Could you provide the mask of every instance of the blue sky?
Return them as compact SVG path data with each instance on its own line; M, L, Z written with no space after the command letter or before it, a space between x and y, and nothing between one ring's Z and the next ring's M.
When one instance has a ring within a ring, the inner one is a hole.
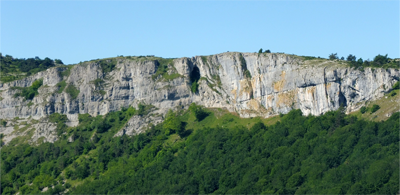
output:
M399 58L399 1L231 1L114 1L7 1L1 0L1 52L19 58L26 58L38 56L42 58L47 57L61 59L66 65L88 60L117 56L154 55L162 57L190 57L198 55L210 55L228 51L255 52L261 48L269 49L273 52L284 52L290 54L327 57L331 53L338 53L339 57L351 54L367 59L371 59L378 54L387 54L392 58Z

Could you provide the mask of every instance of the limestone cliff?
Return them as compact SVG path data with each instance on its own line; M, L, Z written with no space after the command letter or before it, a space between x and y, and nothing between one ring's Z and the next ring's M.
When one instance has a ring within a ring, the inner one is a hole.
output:
M110 72L105 72L99 61L84 62L71 67L55 67L31 76L24 79L7 83L0 83L0 119L27 118L39 119L55 112L67 115L72 124L77 121L77 115L87 113L94 116L108 113L130 105L136 107L138 103L150 104L154 106L153 115L146 117L133 116L123 131L130 135L142 131L144 126L150 122L159 122L168 109L185 108L193 102L208 107L223 107L233 112L237 112L243 117L261 116L266 117L282 113L286 113L293 109L301 109L304 114L319 115L328 111L337 109L341 105L346 106L348 112L359 109L367 101L376 99L382 96L392 88L393 84L399 80L399 69L391 69L367 68L363 70L358 70L348 67L344 61L332 61L324 59L306 60L299 56L283 54L268 54L229 52L210 56L200 56L168 60L151 57L119 57L108 60L115 62L115 68ZM39 94L31 100L26 100L22 97L13 97L19 91L14 87L30 87L35 80L43 78L43 86L39 88ZM198 69L200 74L198 91L194 94L190 88L190 76L194 69ZM79 94L75 97L65 90L60 90L60 81L76 88ZM161 67L164 72L160 73Z

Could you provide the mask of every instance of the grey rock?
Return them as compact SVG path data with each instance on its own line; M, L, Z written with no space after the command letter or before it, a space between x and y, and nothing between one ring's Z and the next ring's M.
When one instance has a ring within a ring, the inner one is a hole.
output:
M367 68L363 71L347 67L338 61L322 60L303 61L300 57L292 55L271 53L267 54L229 52L205 57L180 58L174 60L169 66L168 74L177 74L182 75L174 79L153 78L159 66L158 62L154 58L138 59L116 58L116 68L108 74L103 73L98 63L94 62L85 62L74 66L70 71L70 75L62 78L59 73L67 69L59 67L49 69L24 79L7 83L0 83L0 119L11 119L15 117L26 118L31 117L39 119L56 112L67 115L70 120L69 126L77 125L77 115L88 113L93 116L102 115L118 110L122 107L135 106L141 103L154 105L157 109L145 117L135 116L130 119L127 124L116 136L124 134L132 135L144 131L149 122L155 124L163 120L162 116L170 109L187 108L192 102L207 107L220 107L239 113L241 117L252 117L256 116L267 117L288 112L293 109L301 109L304 115L320 115L329 111L338 109L340 105L346 106L346 111L350 112L359 109L365 101L370 101L381 97L392 88L393 84L399 80L399 69L393 69ZM36 79L44 78L44 84L39 90L39 94L31 101L27 101L20 97L12 98L17 91L10 87L29 87ZM73 99L65 91L59 94L56 84L64 79L70 85L75 86L80 92L77 98ZM195 67L199 68L201 77L197 94L190 91L190 75ZM93 82L97 79L101 79L105 82L98 86ZM246 77L246 70L250 73L251 78Z

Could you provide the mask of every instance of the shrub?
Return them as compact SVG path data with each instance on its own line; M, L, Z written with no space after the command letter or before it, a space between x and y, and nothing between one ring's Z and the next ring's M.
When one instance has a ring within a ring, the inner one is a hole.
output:
M64 77L64 76L68 77L70 75L71 69L74 67L70 65L71 66L67 66L67 67L64 71L60 72L59 71L60 77Z
M371 113L373 113L380 109L380 106L375 104L374 104L371 110Z
M142 116L147 115L151 110L154 106L150 105L146 105L146 104L139 103L138 106L137 115ZM128 108L131 110L136 110L134 108L130 109L132 108ZM137 111L133 111L135 112Z
M56 59L54 60L56 64L63 64L63 63L60 59Z
M364 105L363 107L361 107L360 111L363 115L367 110L367 109Z
M198 81L194 81L191 86L191 90L194 94L195 93L198 91L198 86L199 86L197 82Z
M3 120L1 120L1 125L4 127L6 127L7 123L7 121Z
M398 89L400 88L399 85L400 85L398 80L393 86L392 90L393 88L393 90Z
M390 94L390 96L394 96L398 94L394 91Z
M316 57L312 56L301 56L305 59L303 60L309 60L318 59Z
M209 113L205 111L202 107L197 105L194 103L192 103L189 107L189 109L195 116L198 121L200 121L207 117L209 114Z
M103 73L103 77L104 76L108 73L114 70L114 69L116 65L116 61L114 59L112 60L99 60L98 62Z
M249 70L245 70L244 74L246 78L251 79L252 78L251 74Z
M65 91L67 93L70 95L71 99L76 99L80 92L73 84L69 84Z
M17 87L13 89L22 89L22 91L15 94L14 93L14 97L18 97L19 96L23 97L27 100L32 100L35 96L39 94L38 92L38 88L40 88L43 84L43 79L39 79L39 80L34 81L30 87L21 88Z
M66 86L66 82L64 80L56 84L57 88L58 87L57 93L62 93Z
M94 80L91 82L95 85L96 89L103 87L104 83L105 83L103 79L98 78Z

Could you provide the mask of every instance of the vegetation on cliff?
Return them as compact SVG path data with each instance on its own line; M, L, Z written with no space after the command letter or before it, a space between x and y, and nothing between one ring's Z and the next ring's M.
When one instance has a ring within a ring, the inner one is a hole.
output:
M40 59L39 57L31 58L23 59L25 58L14 58L9 55L3 56L0 52L0 71L1 69L0 80L2 82L8 82L24 78L31 75L36 74L36 73L47 69L53 67L57 64L63 64L61 60L58 59L52 60L50 58Z
M30 87L12 87L12 89L17 90L18 90L18 92L14 94L14 98L19 97L21 97L20 96L25 98L25 100L32 100L35 96L39 94L38 92L39 86L40 88L43 84L43 79L39 79L35 81L34 81Z

